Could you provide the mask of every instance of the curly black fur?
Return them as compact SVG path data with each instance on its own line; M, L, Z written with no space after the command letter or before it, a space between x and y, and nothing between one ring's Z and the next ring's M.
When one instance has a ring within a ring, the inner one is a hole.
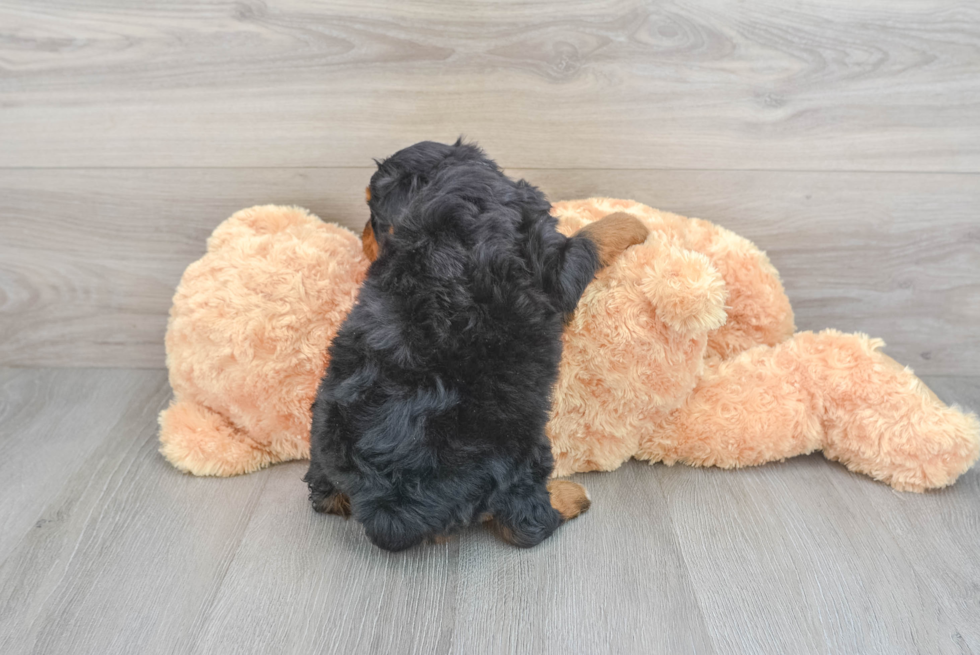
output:
M379 164L370 186L371 221L381 252L370 268L356 304L330 346L330 363L313 405L310 467L306 477L314 507L327 512L349 506L373 543L387 550L400 550L453 531L489 512L519 546L533 546L549 536L563 520L550 503L546 484L554 464L545 430L560 359L562 326L600 266L596 246L588 238L559 235L544 194L524 181L511 181L476 145L422 142L401 151Z

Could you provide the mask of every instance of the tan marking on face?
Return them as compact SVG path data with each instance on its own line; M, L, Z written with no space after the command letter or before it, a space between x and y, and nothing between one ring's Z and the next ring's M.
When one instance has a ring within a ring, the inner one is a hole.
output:
M369 220L366 224L362 233L362 248L364 253L368 260L372 262L376 260L378 255L379 249L370 221Z

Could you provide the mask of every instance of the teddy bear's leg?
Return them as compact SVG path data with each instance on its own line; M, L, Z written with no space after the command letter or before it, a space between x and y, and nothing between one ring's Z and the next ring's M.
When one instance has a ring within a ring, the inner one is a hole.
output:
M980 423L975 416L946 405L908 368L899 364L881 352L882 340L828 330L817 334L803 333L794 339L824 400L825 435L823 449L825 456L901 490L918 491L950 485L975 462L980 454Z
M732 467L755 465L822 449L827 457L902 490L920 491L948 485L971 466L980 452L980 424L974 416L946 406L910 371L879 352L881 341L827 330L818 334L801 333L774 348L759 346L710 368L682 407L671 414L642 440L638 457L670 464L678 461L694 465Z
M671 465L678 462L696 466L714 466L729 468L757 465L811 452L822 447L823 428L820 419L822 408L812 397L804 371L794 353L785 345L774 347L758 346L707 368L696 386L682 405L653 423L651 431L641 437L637 458Z
M223 416L201 405L184 401L175 401L159 415L161 452L176 468L195 475L224 477L252 472L281 460L272 453L261 447L233 425Z

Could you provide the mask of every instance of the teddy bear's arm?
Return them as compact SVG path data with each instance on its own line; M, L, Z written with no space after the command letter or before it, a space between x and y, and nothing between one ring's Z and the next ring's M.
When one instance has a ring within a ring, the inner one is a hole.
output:
M725 304L728 296L724 280L710 260L703 254L676 246L655 232L641 250L635 248L638 262L624 262L639 277L636 281L650 300L659 318L671 328L686 335L714 330L725 324L727 318Z

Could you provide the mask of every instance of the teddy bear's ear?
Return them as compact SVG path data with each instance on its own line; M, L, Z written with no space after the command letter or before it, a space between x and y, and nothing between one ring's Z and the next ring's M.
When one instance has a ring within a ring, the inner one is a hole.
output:
M727 317L725 307L727 292L723 277L704 254L681 248L658 239L651 239L636 250L646 250L645 254L637 251L638 259L643 259L642 275L637 282L656 309L657 316L673 329L686 335L715 330L725 324Z

